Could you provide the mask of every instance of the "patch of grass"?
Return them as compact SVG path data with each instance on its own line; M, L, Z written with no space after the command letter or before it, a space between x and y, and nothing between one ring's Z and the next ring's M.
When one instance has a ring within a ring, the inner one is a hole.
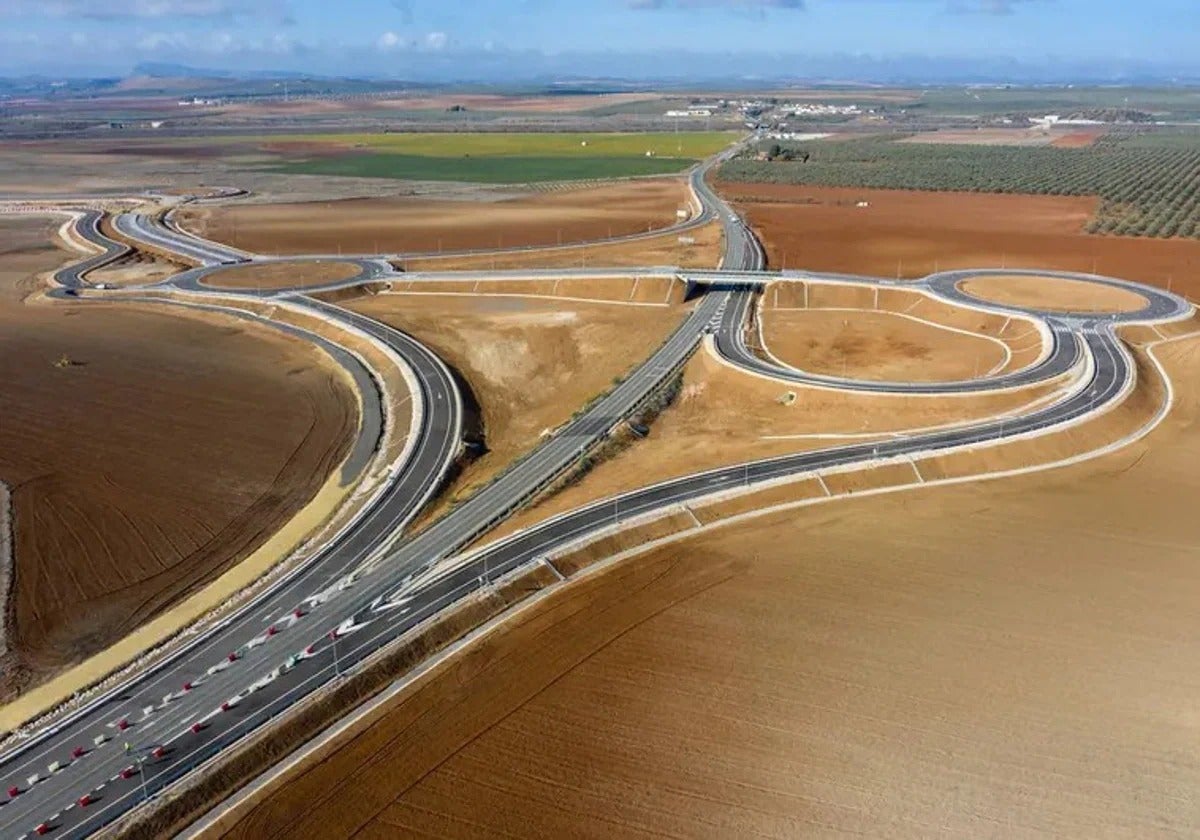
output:
M267 171L298 174L437 181L458 181L484 183L529 183L534 182L601 179L677 173L694 164L692 159L670 157L532 156L525 157L487 156L442 157L385 153L364 153L333 157L323 157L271 166Z

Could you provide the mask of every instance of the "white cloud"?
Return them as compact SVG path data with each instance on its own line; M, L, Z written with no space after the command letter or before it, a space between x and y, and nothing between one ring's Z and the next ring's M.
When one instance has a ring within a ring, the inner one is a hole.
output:
M402 43L401 37L392 31L388 31L380 35L376 42L379 50L388 51L398 48Z
M427 49L434 50L440 50L446 47L448 40L446 33L442 32L430 32L425 37L424 44Z
M288 17L290 0L115 0L10 0L5 0L0 6L0 16L31 16L87 18L107 20L129 19L190 18L242 18L283 19Z

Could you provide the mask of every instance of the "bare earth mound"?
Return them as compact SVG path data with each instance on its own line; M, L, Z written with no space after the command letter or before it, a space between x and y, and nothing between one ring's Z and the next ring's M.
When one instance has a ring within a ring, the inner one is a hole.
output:
M1019 276L977 276L960 284L961 290L982 300L1002 304L1054 311L1097 312L1130 312L1142 309L1148 304L1144 297L1129 290L1055 277Z
M996 267L1081 271L1137 280L1191 295L1200 294L1200 240L1088 235L1083 229L1098 207L1095 198L922 192L739 183L720 183L720 190L745 214L765 243L771 266L856 273L887 277L919 277L939 270Z
M0 395L6 410L0 429L0 478L13 490L16 572L9 631L14 652L5 666L3 691L7 695L100 649L216 575L256 547L309 501L345 454L357 425L356 399L324 354L299 341L225 317L188 315L183 310L21 303L34 286L30 273L59 265L63 253L46 245L50 228L45 222L5 221L9 250L0 260L0 324L5 348L0 355Z
M464 377L480 407L487 454L470 464L455 489L456 496L466 494L537 443L543 434L566 422L579 407L612 387L613 381L650 355L685 314L682 308L628 306L495 297L379 295L348 302L352 309L406 331L427 344Z
M868 380L925 382L968 379L988 372L1005 361L1005 348L998 342L890 313L855 310L795 310L765 309L763 326L766 344L771 353L786 363L812 373Z
M537 268L562 268L676 266L690 268L715 268L720 262L723 236L719 224L713 223L684 233L647 237L625 242L605 243L562 248L447 258L426 258L403 261L402 268L412 271L473 270Z
M394 197L288 204L237 204L215 207L186 207L177 213L177 222L197 234L261 254L436 252L569 243L640 232L675 224L677 210L689 206L686 184L680 179L633 180L592 188L533 193L503 200L457 201L398 196Z
M1162 353L1185 402L1146 443L1080 466L1025 477L836 503L781 513L660 549L573 585L456 657L361 735L281 786L225 836L291 838L425 836L611 836L1188 837L1198 829L1192 793L1200 783L1200 730L1194 725L1200 631L1199 525L1191 504L1200 490L1197 382L1200 345L1191 340Z
M306 262L297 263L285 262L251 264L232 267L205 277L205 285L225 289L272 289L292 287L315 286L352 278L359 273L359 268L351 263L322 261Z

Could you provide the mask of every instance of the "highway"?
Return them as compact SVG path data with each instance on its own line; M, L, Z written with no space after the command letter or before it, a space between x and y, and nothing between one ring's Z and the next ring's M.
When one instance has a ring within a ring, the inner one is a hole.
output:
M393 610L368 632L353 633L354 617L371 610L371 604L470 542L568 469L687 360L727 296L707 295L657 352L608 394L472 498L373 565L376 571L347 586L345 576L388 545L402 524L436 488L442 465L430 466L437 453L457 451L459 433L444 436L445 450L429 443L429 456L410 460L412 481L397 482L388 496L395 502L349 533L264 598L181 654L68 719L51 733L11 751L0 760L2 778L22 791L0 811L0 829L17 837L43 822L56 826L56 836L85 836L135 805L143 794L141 780L119 778L132 761L121 746L132 732L134 750L161 746L171 751L142 765L146 793L158 790L335 675L468 591L435 585L422 591L411 608ZM202 265L188 276L197 282L206 270L241 258L237 253L187 237L140 215L117 216L116 229L129 238L181 255ZM383 337L410 359L422 382L436 382L445 368L431 356L422 370L419 345L396 331L327 303L293 295L289 299ZM428 407L458 399L447 375L440 393L425 394ZM286 661L292 665L288 673L247 690ZM78 288L82 273L68 271L60 282ZM346 641L328 639L330 628L348 627ZM189 727L208 715L214 722L195 733ZM98 797L94 803L70 806L84 793ZM80 233L91 239L102 236L94 226ZM128 730L117 731L117 721L136 722ZM404 503L406 517L396 516L393 508ZM225 713L217 710L232 698L235 705ZM434 432L440 426L436 415L429 413ZM56 773L48 770L55 761L63 763ZM72 759L79 747L88 752ZM97 746L101 734L110 740Z
M54 730L0 756L0 782L22 791L0 809L0 833L19 838L44 821L61 837L85 837L183 775L430 616L512 570L537 561L550 551L634 516L776 478L983 443L1044 430L1080 419L1120 396L1132 383L1132 359L1113 333L1113 325L1127 320L1184 318L1191 305L1155 291L1146 312L1117 318L1043 316L1070 352L1048 354L1081 366L1085 375L1065 398L1028 414L881 442L856 444L730 466L647 487L571 511L469 555L458 556L464 548L568 470L678 370L710 333L716 349L738 365L750 364L741 333L755 293L744 272L761 272L766 261L760 245L738 216L708 188L703 167L692 174L693 189L724 226L726 248L720 272L684 275L700 294L692 311L655 353L612 390L477 493L414 536L397 535L434 490L459 445L458 395L445 366L418 343L372 320L294 292L244 293L249 297L280 297L371 333L403 355L417 372L427 410L419 448L382 500L359 523L254 604L196 641L190 648L65 721ZM185 256L206 268L189 273L188 290L200 291L205 270L246 257L134 216L120 216L118 228L124 235ZM928 288L947 297L960 296L958 278L932 278ZM166 752L147 760L131 778L120 778L136 757L157 746ZM83 283L82 272L67 270L63 284ZM1023 373L1043 378L1051 368L1042 364ZM384 277L378 262L366 261L372 277ZM84 794L97 797L86 805L77 804ZM775 366L765 374L791 376ZM47 769L56 760L64 765L53 774ZM44 778L31 785L26 780L35 772ZM134 758L122 749L127 740L134 748Z

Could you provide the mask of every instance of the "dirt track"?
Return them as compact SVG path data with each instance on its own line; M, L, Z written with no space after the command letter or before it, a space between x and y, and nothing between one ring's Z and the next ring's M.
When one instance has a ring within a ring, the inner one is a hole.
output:
M290 204L233 204L217 207L184 207L176 216L181 225L201 235L261 254L430 252L561 244L640 232L675 224L677 210L688 206L686 185L680 178L631 181L581 189L533 193L505 200L460 201L407 197L377 198Z
M869 274L887 277L918 277L940 269L997 267L1070 270L1099 273L1153 284L1193 296L1200 296L1200 240L1094 236L1082 232L1098 203L1093 198L921 192L724 183L719 188L749 219L766 244L771 266ZM856 207L858 201L868 201L869 207Z
M1085 465L1022 478L922 491L785 512L656 551L571 588L457 658L360 736L280 789L225 836L287 838L434 836L821 836L958 837L1005 836L1147 837L1192 836L1200 825L1191 792L1200 787L1200 736L1194 723L1200 570L1194 559L1200 532L1191 504L1198 491L1200 342L1190 339L1162 353L1183 398L1174 415L1143 444Z
M93 653L213 577L255 547L310 500L346 452L357 423L354 395L322 354L297 341L229 319L95 304L80 306L21 303L35 287L30 274L59 265L64 253L46 245L51 225L42 221L4 220L4 235L10 249L0 257L0 323L4 333L0 365L0 395L6 408L0 431L0 478L13 489L17 571L10 627L17 655L6 664L3 690L7 695Z

